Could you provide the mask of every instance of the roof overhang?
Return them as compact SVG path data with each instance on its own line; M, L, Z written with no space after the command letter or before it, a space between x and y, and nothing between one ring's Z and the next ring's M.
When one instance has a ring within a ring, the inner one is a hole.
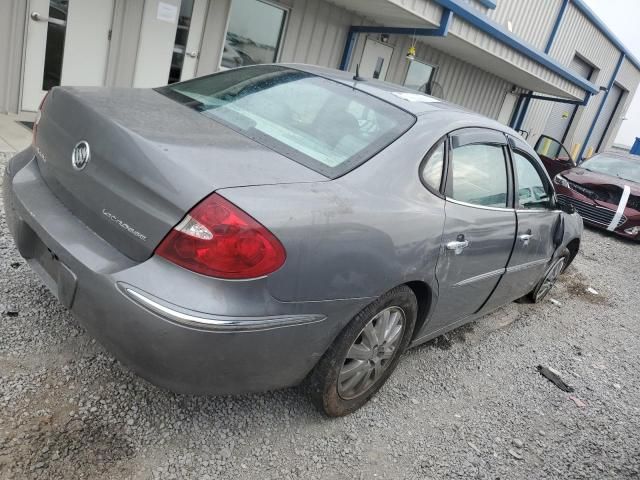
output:
M535 92L582 101L587 91L580 89L574 89L570 91L546 80L541 78L530 71L516 66L505 59L497 56L457 36L451 34L446 37L423 37L420 41L448 54L508 81L521 88Z
M508 30L462 0L431 0L431 4L454 13L454 22L463 21L500 44L514 51L514 55L501 55L497 52L489 51L454 31L450 31L446 37L429 36L419 37L420 41L511 82L518 86L532 91L571 99L582 100L588 95L597 94L599 90L596 85L577 75L548 55L514 36ZM335 4L364 17L379 26L381 34L386 26L390 28L388 33L405 28L425 29L438 27L439 23L421 14L420 9L410 8L411 3L401 2L397 0L330 0ZM520 56L520 61L514 63L513 56Z
M419 28L430 28L437 27L438 25L402 6L387 0L328 0L332 3L354 13L371 20L381 25L392 27Z

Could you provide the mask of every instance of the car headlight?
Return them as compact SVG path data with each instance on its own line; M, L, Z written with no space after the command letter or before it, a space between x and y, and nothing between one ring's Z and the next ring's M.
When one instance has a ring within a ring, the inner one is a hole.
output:
M569 182L568 181L565 177L560 174L557 174L554 178L554 183L555 183L562 186L566 188L570 188Z
M628 228L624 230L625 232L626 233L630 235L638 235L639 232L640 234L640 226L633 226L635 227Z

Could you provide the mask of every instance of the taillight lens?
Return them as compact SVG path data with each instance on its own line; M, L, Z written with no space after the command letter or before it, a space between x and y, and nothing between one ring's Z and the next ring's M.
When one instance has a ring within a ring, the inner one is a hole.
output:
M45 102L49 94L49 91L47 91L40 104L34 121L32 132L32 144L35 145L36 143L37 130L42 114L42 110L45 104Z
M286 258L284 247L273 234L253 218L221 196L214 193L196 206L164 239L156 249L156 254L182 267L204 275L227 279L246 279L259 277L271 273L281 267Z

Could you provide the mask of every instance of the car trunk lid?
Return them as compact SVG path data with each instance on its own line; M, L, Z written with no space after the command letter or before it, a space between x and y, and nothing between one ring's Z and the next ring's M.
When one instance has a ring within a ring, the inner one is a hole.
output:
M217 189L242 186L327 181L325 177L246 137L169 99L153 90L139 89L62 87L54 89L47 98L37 130L36 143L39 168L47 185L66 207L96 233L131 258L140 261L145 260L174 225L199 201ZM90 158L85 167L78 171L72 164L72 151L81 140L89 144Z

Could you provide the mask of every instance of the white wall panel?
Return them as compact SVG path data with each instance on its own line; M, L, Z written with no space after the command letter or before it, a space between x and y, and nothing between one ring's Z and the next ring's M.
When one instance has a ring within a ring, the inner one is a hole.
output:
M495 9L489 9L482 7L489 18L506 28L511 24L513 35L527 42L539 50L544 51L563 0L499 0Z
M23 0L0 0L0 113L17 112L19 104L24 42L24 31L27 3Z

